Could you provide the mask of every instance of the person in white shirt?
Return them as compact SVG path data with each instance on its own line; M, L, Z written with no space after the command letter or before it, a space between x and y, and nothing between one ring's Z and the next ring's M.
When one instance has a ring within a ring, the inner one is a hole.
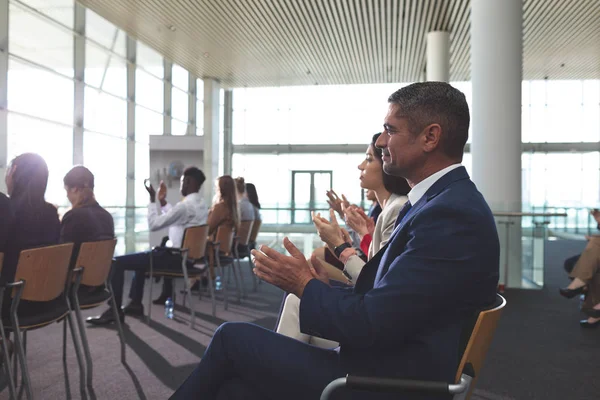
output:
M198 192L206 179L204 173L196 167L190 167L185 170L181 180L181 185L180 189L183 199L173 206L166 202L166 186L161 182L158 193L159 204L155 204L157 195L152 185L146 186L150 196L150 203L148 207L148 222L149 228L152 232L169 226L169 236L173 247L181 247L185 228L207 224L208 210L204 200ZM121 309L124 281L124 271L129 270L135 271L129 295L130 303L119 312L119 318L124 319L124 314L135 315L143 315L142 299L144 290L145 274L149 266L150 258L150 252L141 252L117 257L113 266L114 270L111 282L118 311ZM155 263L163 268L172 268L176 270L181 270L181 255L173 253L164 248L154 249L152 255ZM113 322L115 318L110 307L101 316L87 318L87 322L96 325L104 325ZM156 302L164 303L168 297L172 297L172 286L170 281L166 280L163 286L163 292Z

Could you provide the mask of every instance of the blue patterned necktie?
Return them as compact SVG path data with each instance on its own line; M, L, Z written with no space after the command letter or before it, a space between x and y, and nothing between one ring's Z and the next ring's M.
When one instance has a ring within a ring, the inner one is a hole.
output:
M411 209L412 205L410 201L407 201L402 208L399 213L394 226L394 229L400 224L402 220L406 215L410 209Z

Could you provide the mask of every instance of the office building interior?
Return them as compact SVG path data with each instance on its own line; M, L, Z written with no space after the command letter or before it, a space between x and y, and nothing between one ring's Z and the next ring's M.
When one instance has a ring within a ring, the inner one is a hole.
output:
M382 132L390 94L414 82L443 81L464 92L472 118L462 163L493 211L500 244L498 291L507 301L470 397L477 400L600 399L600 384L594 367L600 358L600 330L580 327L582 298L567 302L557 290L570 284L564 261L582 252L599 227L590 210L600 208L600 3L596 0L97 0L0 0L0 192L7 193L4 177L13 159L23 153L36 153L45 160L49 173L45 197L63 216L71 208L63 179L72 167L81 164L93 172L95 200L113 216L117 257L159 247L166 230L150 232L146 180L157 188L163 180L171 203L180 201L179 181L185 168L195 165L207 176L200 193L209 208L218 192L217 179L225 174L255 185L260 201L261 224L255 242L284 252L283 237L289 237L307 258L322 245L310 213L330 214L327 193L331 189L367 211L371 204L360 185L358 168L374 133ZM240 260L238 274L226 268L212 299L208 290L187 295L181 279L174 279L174 317L165 316L164 304L151 304L152 317L127 317L123 326L124 358L117 327L84 326L94 370L84 363L64 321L27 334L27 365L32 397L42 399L168 399L200 361L218 326L229 321L250 322L272 330L278 322L283 291L254 277L251 257ZM147 280L144 305L161 291L161 281ZM4 365L0 374L0 399L11 398ZM81 311L84 318L99 314L97 308ZM132 274L125 272L125 291L129 290ZM63 359L63 332L68 338Z

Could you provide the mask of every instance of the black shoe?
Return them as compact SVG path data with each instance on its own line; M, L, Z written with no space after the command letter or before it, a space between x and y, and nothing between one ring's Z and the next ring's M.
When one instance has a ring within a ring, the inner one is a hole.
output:
M586 286L582 286L580 287L575 289L561 288L559 289L559 293L564 297L569 299L586 292L587 288Z
M136 303L130 302L128 305L122 308L123 312L125 315L138 316L143 316L144 314L144 308L142 304L140 303Z
M591 323L586 319L584 320L580 320L580 327L583 328L587 329L596 328L599 326L600 326L600 321L594 322L596 323Z
M111 308L107 310L99 316L93 317L88 317L85 321L93 325L99 325L97 326L107 325L114 322L115 318ZM124 323L124 314L121 312L119 312L119 319Z
M165 294L161 294L158 298L152 301L153 304L158 305L164 305L168 298L170 298L173 296L169 296Z

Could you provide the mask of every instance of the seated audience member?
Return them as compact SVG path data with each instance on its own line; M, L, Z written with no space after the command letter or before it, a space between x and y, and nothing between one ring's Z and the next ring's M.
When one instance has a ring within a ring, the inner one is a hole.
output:
M234 231L238 228L240 220L237 203L237 197L235 183L232 177L228 175L225 175L218 178L217 183L217 187L216 200L209 212L208 219L209 231L209 235L214 239L219 227L224 226L228 226L234 229Z
M382 211L375 225L363 210L362 215L352 206L345 209L346 221L349 226L363 238L372 237L368 246L367 254L369 259L387 244L393 230L396 219L400 210L407 201L410 187L404 178L386 174L383 169L382 149L374 147L381 133L374 135L366 153L365 159L358 167L360 171L360 184L363 189L372 190L375 194L377 203L382 205ZM314 221L320 236L327 245L344 263L344 273L351 283L355 282L365 263L351 246L344 241L342 231L335 219L335 213L330 209L331 223L315 215ZM337 347L338 343L329 341L324 342L322 338L314 338L301 332L298 318L300 306L300 300L295 294L287 294L278 327L277 332L307 343L311 343L320 347ZM346 250L341 251L344 246Z
M209 212L208 220L209 230L209 235L214 241L219 227L231 227L235 233L239 227L240 218L239 215L239 210L237 202L236 185L234 180L230 175L225 175L218 178L216 188L215 202ZM215 278L214 268L213 251L208 252L209 258L210 274L212 278ZM219 253L226 253L230 250L219 247Z
M377 201L377 197L375 196L375 192L372 190L367 190L366 195L367 200L371 201L372 203L370 207L367 215L376 223L379 216L382 210L381 206Z
M261 206L258 197L255 185L251 183L246 183L246 191L248 199L252 205L254 210L254 221L262 221L260 212ZM249 249L256 249L256 243L254 242L249 242Z
M169 228L169 236L174 248L182 245L185 228L206 224L208 211L203 198L198 192L205 180L204 172L195 167L190 167L185 170L181 179L180 191L184 198L173 207L166 202L167 189L165 184L161 181L158 194L160 206L156 204L156 193L152 185L147 187L150 197L150 203L148 207L148 224L151 232L167 227ZM117 309L121 310L124 281L124 271L129 270L135 271L129 295L131 301L119 314L120 319L124 319L124 314L137 315L143 315L142 299L144 290L145 275L149 267L150 257L150 252L143 252L116 257L112 279L112 283ZM165 268L171 268L176 271L181 271L182 256L163 248L154 249L152 254L155 265ZM104 325L114 322L115 317L110 307L101 316L88 318L87 322L97 325ZM163 303L172 295L171 280L165 280L163 284L163 291L158 299L154 301L155 305Z
M63 217L61 223L61 243L75 243L72 258L72 264L76 261L79 251L81 243L113 239L115 236L113 218L111 214L99 205L95 198L94 191L94 176L89 169L83 166L75 166L66 174L63 180L68 199L73 207Z
M9 198L5 194L0 192L0 253L4 253L6 250L6 246L9 234L12 228L13 218L14 218L11 204Z
M60 223L56 207L46 202L45 197L49 173L47 165L41 156L31 153L25 153L16 157L9 165L6 176L6 185L12 209L13 222L10 226L7 239L3 266L0 275L0 282L14 282L20 251L28 249L58 244L60 236ZM35 303L22 300L19 305L19 313L23 314L32 311L40 311ZM2 315L8 317L11 301L11 290L5 291Z
M589 236L588 243L580 256L576 256L572 270L570 273L571 283L565 288L561 288L559 291L561 295L567 298L572 298L581 294L585 294L585 300L581 308L589 317L580 321L581 328L594 328L600 326L600 275L599 271L600 259L600 236ZM600 227L600 211L595 209L590 212Z
M255 213L254 208L252 204L249 200L246 192L246 188L244 178L239 177L235 179L236 192L236 196L238 204L239 214L240 221L247 221L255 219Z
M566 259L564 263L564 268L567 273L570 274L573 270L576 264L580 257L580 255L576 255ZM592 209L590 212L597 224L597 229L600 230L600 210L596 209ZM587 236L586 239L590 239ZM592 236L593 237L596 235Z
M254 212L254 220L261 220L261 216L260 212L261 206L258 197L255 185L251 183L246 183L246 191L247 197L250 203L252 204Z
M332 380L350 374L454 382L459 358L459 343L464 325L482 308L494 304L499 272L499 243L495 222L490 209L460 163L468 136L469 112L465 96L445 82L424 82L406 86L391 95L383 132L375 145L383 149L384 170L389 174L406 178L412 188L409 200L398 215L395 229L386 246L365 265L353 288L332 287L320 263L314 257L310 263L286 237L283 243L290 257L264 246L252 252L255 258L255 273L259 278L301 298L300 324L304 333L331 339L341 343L339 349L324 349L309 345L249 323L225 323L217 329L199 364L170 399L318 399L325 386ZM367 399L396 399L396 394L379 394L343 389L338 398ZM450 394L427 395L428 400L450 399ZM424 397L406 394L404 400Z

